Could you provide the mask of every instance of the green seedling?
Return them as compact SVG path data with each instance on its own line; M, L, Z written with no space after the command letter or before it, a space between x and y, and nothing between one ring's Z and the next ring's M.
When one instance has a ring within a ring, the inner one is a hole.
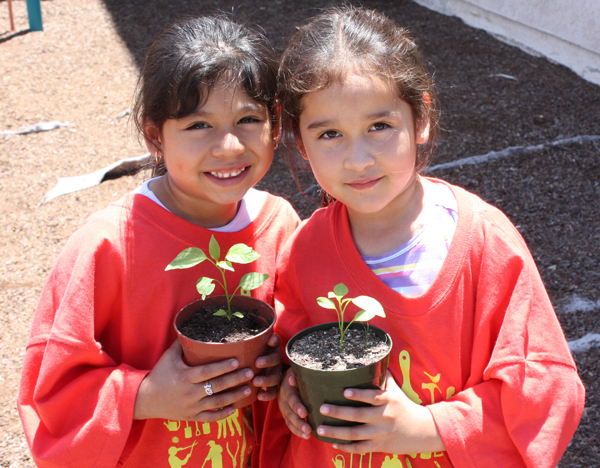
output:
M197 280L196 288L203 300L215 290L215 282L221 285L225 293L227 301L227 310L222 309L213 314L219 316L226 316L230 321L234 315L239 318L243 318L243 314L238 311L232 313L231 306L232 297L240 290L240 294L250 296L249 291L256 289L262 285L270 275L267 274L252 272L242 276L239 284L230 295L228 291L225 270L234 271L232 263L248 264L258 259L260 254L247 245L241 243L233 245L226 254L224 260L220 260L221 254L221 248L213 235L208 246L210 258L202 249L193 247L183 250L164 270L184 269L193 267L207 260L215 266L221 274L222 281L207 277L202 277Z
M342 299L350 291L342 282L334 287L332 291L328 293L328 297L321 297L317 298L318 305L324 308L335 310L338 317L338 323L340 331L340 348L343 348L343 343L345 334L353 322L367 322L376 316L385 317L385 313L381 304L374 298L367 296L359 296L355 298ZM361 309L357 312L352 320L344 327L344 317L346 309L351 302Z

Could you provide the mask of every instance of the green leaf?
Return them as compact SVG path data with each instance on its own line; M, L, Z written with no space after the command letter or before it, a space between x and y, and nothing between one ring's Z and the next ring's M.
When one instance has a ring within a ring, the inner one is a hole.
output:
M356 321L361 322L366 322L372 319L375 315L372 311L360 310L355 316L352 321L352 322Z
M202 262L208 258L204 252L198 248L192 247L186 249L179 253L176 257L165 269L165 271L176 269L183 269L192 267Z
M239 318L243 318L244 316L241 312L237 311L238 312L235 312L231 315L235 316Z
M215 290L215 284L213 283L213 279L207 277L203 277L198 280L196 286L198 293L202 295L203 300Z
M319 297L318 299L317 297L317 303L322 307L328 309L336 310L336 308L335 304L331 299L323 297Z
M252 248L242 243L240 243L232 246L229 250L225 258L233 263L246 264L250 263L260 258L260 254L252 249Z
M251 295L250 291L240 288L240 295L245 296L251 296Z
M249 291L255 289L259 287L266 281L269 276L268 274L252 272L244 275L241 279L239 286L241 289Z
M219 310L212 315L216 316L226 316L227 314L227 312L223 309L221 309Z
M368 311L373 314L372 316L386 317L383 307L376 299L368 296L359 296L351 300L354 304L365 311Z
M336 296L341 297L345 296L349 291L347 287L342 283L340 283L334 287L333 290Z
M211 238L209 244L209 252L211 257L216 261L218 261L220 257L220 249L219 245L214 236L215 235L211 235Z
M216 265L222 269L232 271L234 271L234 269L232 266L231 262L227 261L221 261L216 263Z

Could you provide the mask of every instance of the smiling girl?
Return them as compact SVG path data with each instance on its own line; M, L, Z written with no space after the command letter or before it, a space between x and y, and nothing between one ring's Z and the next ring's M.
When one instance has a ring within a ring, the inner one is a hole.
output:
M236 267L231 283L236 283L250 268L273 274L282 245L300 221L291 206L285 200L251 188L265 175L272 161L276 137L273 114L277 64L271 47L262 35L222 17L204 17L173 25L158 37L147 53L134 110L136 124L155 159L154 178L92 216L67 242L48 279L37 307L25 354L18 406L23 425L37 467L95 466L104 467L203 466L210 459L213 466L249 466L250 455L259 453L256 442L262 429L261 411L234 410L232 404L249 394L249 384L264 388L258 400L274 399L281 376L279 370L256 378L250 369L240 369L235 359L194 367L185 365L173 325L174 314L199 296L194 287L199 275L213 276L211 265L165 273L165 268L180 251L191 246L207 250L214 231L223 250L241 242L252 247L262 255L253 265ZM273 277L255 291L256 297L273 304ZM257 358L257 368L273 368L281 363L278 352ZM278 337L273 337L269 345L278 346Z
M320 413L359 424L348 427L319 426L317 434L349 442L332 445L313 438L291 370L284 377L276 406L272 402L263 444L262 466L303 467L309 466L430 467L556 467L577 426L583 410L584 390L563 334L533 260L519 232L499 210L461 188L421 175L430 159L438 130L436 98L431 78L420 53L408 32L378 12L350 7L328 10L298 29L284 53L280 64L278 100L281 106L283 134L289 145L295 142L323 190L326 208L319 210L292 235L278 263L275 294L278 317L276 328L286 342L296 333L315 324L337 321L336 311L321 308L315 300L343 282L352 296L374 296L385 308L386 318L375 317L370 323L387 331L394 341L384 390L345 389L346 398L372 405L359 408L324 404ZM285 436L283 420L291 432Z

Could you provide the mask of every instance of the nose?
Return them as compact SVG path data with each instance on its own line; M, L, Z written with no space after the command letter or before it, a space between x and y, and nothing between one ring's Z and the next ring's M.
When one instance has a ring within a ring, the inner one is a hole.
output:
M361 172L370 167L376 162L372 152L368 146L358 141L351 141L345 151L346 155L344 162L344 167L349 170L357 172Z
M241 154L245 151L245 146L235 133L231 131L227 131L219 135L213 147L213 155L217 157L228 157L237 156Z

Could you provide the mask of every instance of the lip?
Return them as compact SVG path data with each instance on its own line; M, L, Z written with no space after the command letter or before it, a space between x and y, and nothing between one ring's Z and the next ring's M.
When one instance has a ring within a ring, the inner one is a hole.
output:
M375 186L383 177L372 177L368 178L358 179L347 183L347 185L354 189L359 190L366 190Z

